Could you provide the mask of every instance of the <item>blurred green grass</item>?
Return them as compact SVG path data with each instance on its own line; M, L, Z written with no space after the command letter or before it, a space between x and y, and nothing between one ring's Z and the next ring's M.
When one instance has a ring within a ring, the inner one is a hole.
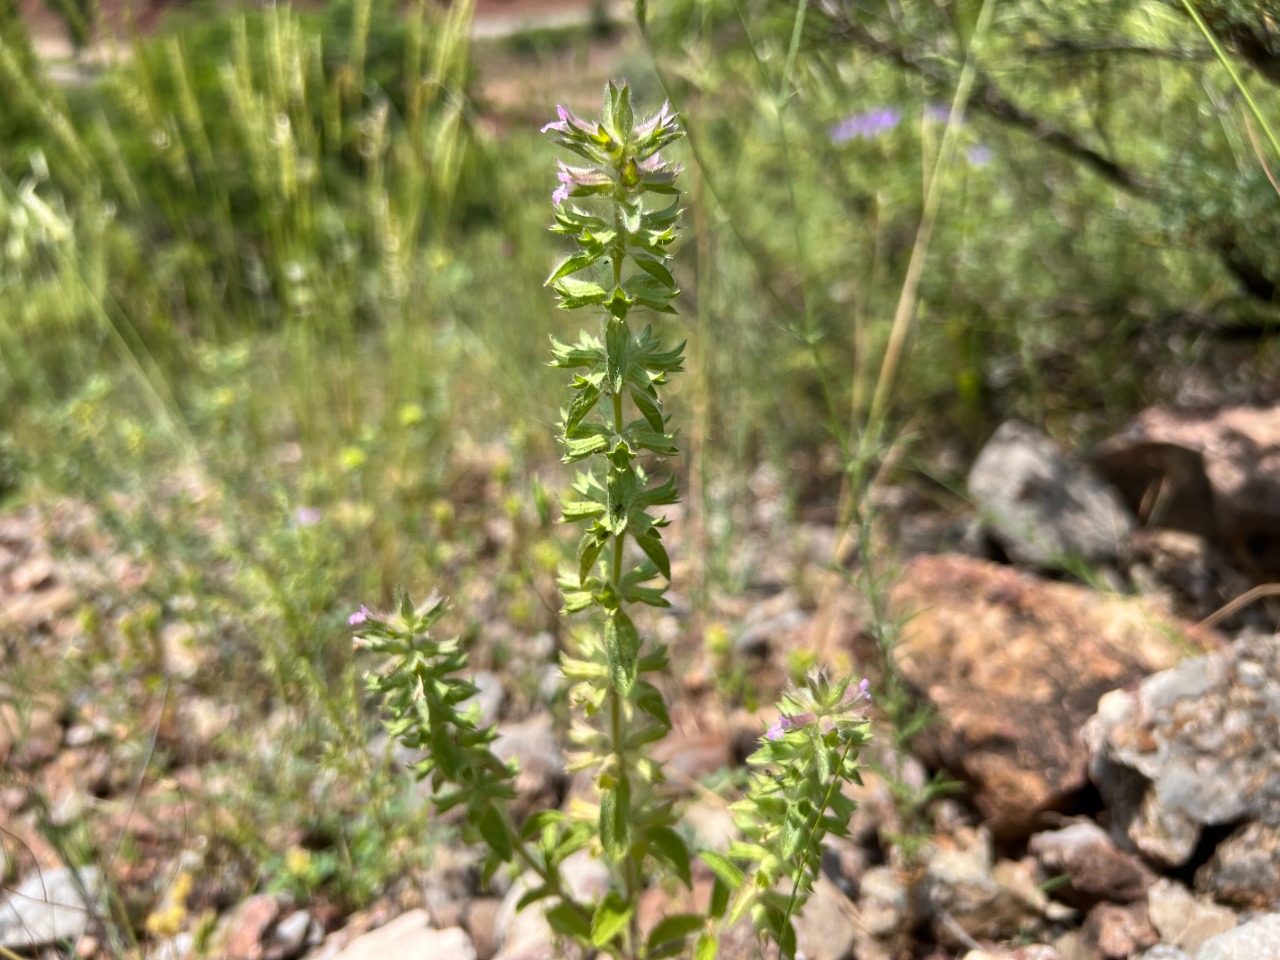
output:
M180 687L262 716L296 711L286 744L265 759L250 737L230 731L218 749L235 782L208 801L233 817L227 844L250 888L262 878L356 907L416 862L403 841L426 829L372 737L344 622L353 606L386 601L396 583L454 594L460 628L482 638L496 621L523 635L559 628L545 588L563 545L535 508L532 477L563 487L553 438L559 384L545 367L548 334L572 334L540 284L559 251L546 233L553 157L535 130L562 88L593 103L590 28L471 48L469 6L392 8L358 0L319 11L198 11L175 20L78 85L50 82L12 20L0 20L0 76L13 93L0 114L0 490L8 507L72 498L89 504L118 549L153 564L145 590L86 605L75 654L9 645L6 666L70 699L96 689L144 744L149 709L164 700L171 674L156 644L166 622L189 622L209 657ZM1189 370L1230 390L1274 378L1280 356L1270 335L1220 353L1195 320L1271 324L1273 306L1248 301L1200 233L1228 221L1271 256L1278 200L1262 176L1225 74L1213 63L1122 59L1090 78L1023 49L1045 20L1071 37L1099 29L1072 3L1050 15L1028 2L1003 15L982 49L984 67L1030 110L1087 133L1166 186L1159 203L1130 197L1034 137L973 110L962 130L922 280L911 356L889 412L890 432L915 432L945 482L1002 418L1022 415L1077 441L1103 435ZM609 43L609 61L654 109L670 89L694 134L687 177L689 237L676 259L692 370L671 401L690 443L697 509L730 512L704 493L714 486L742 498L756 463L784 463L794 504L833 501L844 467L830 452L864 421L944 125L935 109L952 91L845 45L813 14L785 79L795 5L684 0L653 21L651 57L630 32ZM1191 31L1157 4L1134 4L1105 27L1150 43L1190 43ZM887 130L834 143L831 129L849 116L889 110L899 119ZM288 822L308 822L311 848L334 862L300 877ZM727 590L728 523L705 545L711 577ZM529 90L532 103L495 95L494 75ZM312 788L335 779L355 786L335 805ZM488 640L490 661L503 662L508 640ZM1276 93L1260 86L1259 101L1275 115Z

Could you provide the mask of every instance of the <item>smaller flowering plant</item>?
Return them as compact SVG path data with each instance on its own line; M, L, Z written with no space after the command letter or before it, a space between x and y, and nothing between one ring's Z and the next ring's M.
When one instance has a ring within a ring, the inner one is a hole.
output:
M782 697L780 715L761 738L761 747L747 761L754 769L746 797L731 807L735 821L747 840L731 844L726 856L704 851L700 856L718 877L712 903L731 924L749 914L757 931L778 943L784 957L795 955L796 945L792 918L808 899L818 874L823 842L828 835L846 837L856 804L842 789L845 783L860 783L858 752L871 736L867 712L872 700L868 679L854 686L850 677L833 682L821 671L808 676L801 687Z

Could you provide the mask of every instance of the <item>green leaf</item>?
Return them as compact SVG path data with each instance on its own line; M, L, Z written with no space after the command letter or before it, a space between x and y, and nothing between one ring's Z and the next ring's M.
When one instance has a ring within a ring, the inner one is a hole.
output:
M578 392L571 405L564 427L566 433L572 432L580 425L582 421L595 407L602 393L599 387L589 383Z
M580 581L587 579L599 556L606 541L594 532L589 532L580 539L578 547L578 573Z
M648 829L647 836L655 858L673 872L689 889L692 885L690 854L689 849L679 834L669 827L656 824Z
M543 285L550 285L557 280L594 264L601 259L601 254L592 252L582 252L568 257L556 267Z
M606 624L605 637L606 654L609 662L610 675L613 688L622 697L628 697L635 682L637 673L637 661L640 644L640 640L633 621L624 611L616 610L609 616Z
M543 885L532 889L526 892L519 900L516 906L516 912L521 911L533 903L552 895L553 891L550 887Z
M726 857L713 851L704 850L699 852L698 856L712 871L719 878L731 889L736 889L740 887L744 878L743 872Z
M642 389L638 389L633 387L630 394L634 403L651 429L658 433L663 433L666 425L660 409L660 403L655 395Z
M590 304L604 304L609 298L609 294L601 284L570 277L564 277L553 282L552 287L562 298L561 307L572 307Z
M648 938L648 944L651 951L656 950L671 941L682 941L692 933L702 930L706 925L706 919L702 916L691 914L675 914L661 920L655 925Z
M631 844L631 800L629 779L622 777L611 787L601 791L600 824L600 836L602 845L607 856L616 862L623 861Z
M670 731L672 723L663 697L658 689L646 681L639 681L636 686L634 701L637 708L650 716L666 729Z
M694 950L692 960L716 960L719 942L717 936L709 932L704 932L697 940Z
M499 858L505 861L510 859L513 854L512 840L505 820L498 809L491 803L486 806L481 814L477 825L482 837Z
M671 576L669 557L661 541L659 534L651 529L640 535L636 535L634 538L643 551L653 562L664 577L670 580Z
M615 317L609 320L606 329L606 375L612 394L622 394L624 373L628 367L631 342L631 333L625 322Z
M627 906L617 892L610 892L597 906L591 923L591 944L598 948L606 946L625 929L630 921L634 908Z
M546 912L546 918L548 923L554 931L564 936L572 938L582 943L590 942L591 934L590 922L569 904L562 902Z
M521 828L520 833L521 839L528 840L538 835L547 826L561 823L567 818L565 814L558 810L547 809L538 811L527 818Z
M632 255L633 259L640 268L667 288L674 290L676 286L675 281L669 270L660 259L651 255L637 253Z

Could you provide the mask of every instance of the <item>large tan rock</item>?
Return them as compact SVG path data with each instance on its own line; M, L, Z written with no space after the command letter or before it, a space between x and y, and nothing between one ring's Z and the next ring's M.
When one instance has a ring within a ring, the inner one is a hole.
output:
M996 564L964 556L918 556L908 565L890 598L895 616L907 618L895 657L904 679L937 711L936 721L922 734L918 746L926 761L940 765L974 784L974 798L982 814L1011 828L1085 785L1088 753L1078 736L1081 726L1095 712L1100 696L1174 664L1193 645L1180 626L1151 603L1108 595L1071 584L1045 581Z

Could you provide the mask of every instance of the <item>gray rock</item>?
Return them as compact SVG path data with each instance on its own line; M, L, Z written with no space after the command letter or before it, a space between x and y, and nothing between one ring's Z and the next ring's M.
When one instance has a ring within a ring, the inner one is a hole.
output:
M461 711L474 710L476 726L482 729L496 724L500 716L505 700L505 694L500 677L491 671L479 671L469 679L477 688L477 693L458 706Z
M1049 436L1021 421L1010 421L1001 425L979 454L970 471L968 485L990 531L1013 560L1044 567L1059 567L1077 557L1093 563L1114 561L1133 528L1133 521L1119 496L1090 469L1063 451Z
M1272 913L1261 916L1225 933L1220 934L1206 941L1195 954L1195 960L1280 960L1280 913Z
M582 955L574 948L561 942L545 919L545 912L556 903L551 899L540 900L517 913L516 905L537 880L533 874L520 877L511 887L498 910L494 924L498 951L494 960L575 960ZM578 902L587 903L600 899L609 890L610 878L606 865L584 850L571 855L561 866L562 875L571 894Z
M280 920L271 934L273 951L283 957L297 956L307 944L313 923L310 913L305 910L297 910Z
M886 940L902 931L906 923L909 905L909 891L893 867L878 866L867 869L861 878L858 908L862 923L867 932L878 939Z
M1039 918L1038 911L1017 892L1003 885L995 875L990 836L980 829L956 838L958 846L953 849L935 849L927 862L921 888L924 909L940 942L952 946L963 946L971 939L995 940L1031 929Z
M1252 822L1239 829L1217 847L1209 861L1196 874L1195 882L1197 890L1211 894L1215 900L1241 908L1257 910L1280 909L1280 824Z
M809 900L794 921L796 934L797 960L850 960L855 942L855 915L851 903L829 878L821 875L816 882Z
M550 719L541 715L523 722L502 724L498 727L497 736L491 746L494 755L505 762L515 761L519 771L515 781L515 787L521 797L517 805L517 814L539 807L556 806L565 781L566 761Z
M1097 713L1084 724L1083 736L1091 755L1089 773L1110 807L1115 824L1146 857L1171 867L1185 863L1194 851L1204 826L1267 820L1280 805L1280 637L1244 637L1224 649L1192 659L1142 681L1136 691L1118 690L1101 697Z
M1136 960L1191 960L1191 956L1181 949L1167 944L1159 944L1136 956Z
M1229 540L1249 538L1273 541L1280 533L1280 403L1269 406L1196 409L1156 407L1143 411L1123 432L1100 445L1094 456L1095 466L1123 492L1128 503L1139 504L1152 488L1161 491L1149 523Z
M395 957L419 957L455 960L477 960L474 947L464 931L456 927L443 930L431 929L426 911L416 908L403 914L381 927L354 939L335 956L334 960L383 960Z
M59 868L30 876L0 904L0 947L20 950L76 941L85 933L92 919L103 914L103 886L100 872L95 868Z
M1148 891L1148 916L1163 943L1193 954L1209 939L1234 928L1237 922L1235 914L1228 909L1195 897L1184 887L1172 881L1161 878Z
M1135 900L1144 896L1156 878L1155 874L1136 857L1117 848L1107 833L1091 820L1082 820L1058 830L1037 834L1030 841L1029 850L1047 875L1067 877L1067 887L1057 893L1060 898L1083 906L1099 900L1122 902Z
M1107 903L1098 903L1090 912L1086 918L1083 932L1086 943L1108 960L1124 960L1140 950L1155 945L1160 939L1149 919L1147 904L1139 902L1122 905Z

